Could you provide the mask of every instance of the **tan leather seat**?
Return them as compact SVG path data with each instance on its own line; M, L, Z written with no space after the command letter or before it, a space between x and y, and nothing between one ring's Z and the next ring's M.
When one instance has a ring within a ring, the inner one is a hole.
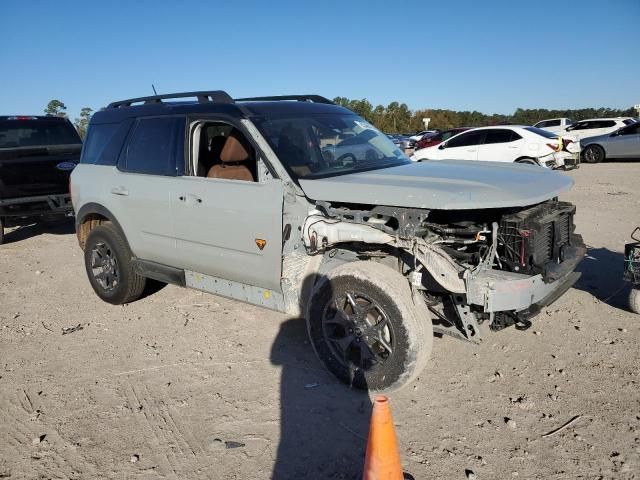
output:
M250 157L249 153L239 138L241 134L232 132L227 139L220 154L221 164L217 164L210 168L207 174L207 178L215 178L250 181L255 181L252 172L245 163Z

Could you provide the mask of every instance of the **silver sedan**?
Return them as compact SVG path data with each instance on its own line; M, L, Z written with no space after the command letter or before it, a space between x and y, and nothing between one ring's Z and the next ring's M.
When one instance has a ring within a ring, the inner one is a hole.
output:
M603 135L585 138L580 141L582 156L582 161L588 163L596 163L600 162L606 158L640 158L640 121L619 129L612 133Z

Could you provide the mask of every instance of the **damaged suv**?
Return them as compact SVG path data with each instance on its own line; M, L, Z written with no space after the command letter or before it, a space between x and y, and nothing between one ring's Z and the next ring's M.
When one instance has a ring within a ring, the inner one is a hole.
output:
M137 300L149 279L185 286L306 318L311 344L324 366L348 385L375 390L394 390L414 380L429 359L434 330L476 342L484 329L527 328L533 315L564 293L580 276L574 270L586 250L580 236L574 233L574 206L557 198L572 186L571 178L537 167L461 161L413 163L382 133L352 112L316 95L233 99L222 90L146 97L115 102L93 116L79 166L72 173L71 188L78 234L90 283L99 297L115 305Z

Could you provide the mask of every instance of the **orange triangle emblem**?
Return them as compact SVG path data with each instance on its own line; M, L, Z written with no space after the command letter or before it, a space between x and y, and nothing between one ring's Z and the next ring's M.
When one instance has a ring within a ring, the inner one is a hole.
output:
M260 239L255 239L255 242L259 249L259 250L263 250L266 244L266 240Z

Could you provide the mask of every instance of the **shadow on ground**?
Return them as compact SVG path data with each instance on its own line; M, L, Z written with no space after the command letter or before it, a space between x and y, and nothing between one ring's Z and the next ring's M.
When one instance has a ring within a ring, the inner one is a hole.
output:
M582 273L582 276L576 284L574 288L588 292L601 301L617 308L628 310L627 299L629 284L623 280L623 275L624 255L619 252L614 252L605 248L594 248L588 247L587 252L583 260L578 266L576 270Z
M277 456L271 478L278 479L322 478L339 479L361 479L372 405L367 392L350 388L340 383L331 375L323 370L308 341L305 319L290 319L283 323L272 347L271 362L282 367L281 388L281 432Z
M39 222L24 226L17 227L14 229L5 231L5 235L4 244L12 243L21 241L44 234L66 235L75 233L75 224L73 218L62 218L64 219Z

